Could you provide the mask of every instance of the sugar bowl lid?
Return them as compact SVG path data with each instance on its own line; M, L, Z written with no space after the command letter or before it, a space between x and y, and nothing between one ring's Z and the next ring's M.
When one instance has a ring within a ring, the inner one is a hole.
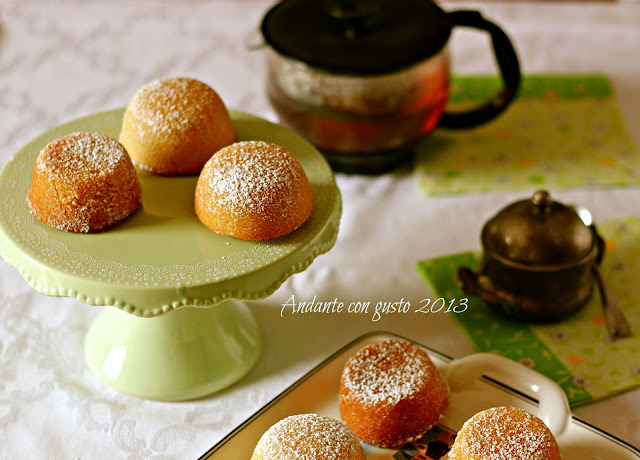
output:
M544 266L557 267L563 265L577 264L589 257L597 250L597 243L592 229L584 223L573 208L552 200L548 191L539 190L529 199L518 201L507 206L501 210L484 225L480 236L485 253L506 263L523 264L529 266Z
M270 9L262 20L261 29L264 39L274 50L288 57L331 72L352 75L369 75L389 73L419 62L439 52L448 41L453 25L448 15L433 2L422 0L283 0Z

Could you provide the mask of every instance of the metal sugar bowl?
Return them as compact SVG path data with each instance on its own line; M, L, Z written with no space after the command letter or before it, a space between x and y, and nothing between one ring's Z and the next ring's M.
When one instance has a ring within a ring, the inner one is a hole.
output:
M629 327L615 299L608 290L599 271L599 265L605 253L605 244L593 223L580 215L577 209L552 200L548 192L540 189L531 198L515 202L503 208L483 225L481 236L483 252L477 274L467 267L461 267L457 273L465 293L479 294L491 308L505 316L518 321L544 323L561 321L580 311L589 301L597 284L611 337L621 337L630 334Z

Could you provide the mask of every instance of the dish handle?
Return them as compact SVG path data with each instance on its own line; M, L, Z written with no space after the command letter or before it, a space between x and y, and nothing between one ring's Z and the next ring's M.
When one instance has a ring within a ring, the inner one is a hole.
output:
M557 436L564 432L571 420L571 413L567 398L561 387L550 379L535 371L505 357L490 353L477 353L450 361L446 373L446 377L452 392L464 390L471 385L478 379L484 376L490 377L518 391L535 398L539 401L537 416L547 425L553 434Z

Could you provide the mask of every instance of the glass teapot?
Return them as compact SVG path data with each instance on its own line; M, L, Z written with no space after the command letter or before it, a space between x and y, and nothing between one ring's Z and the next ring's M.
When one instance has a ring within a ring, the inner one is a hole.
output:
M267 95L282 123L309 140L323 152L335 170L358 173L382 173L409 159L414 144L437 126L462 129L485 123L500 114L515 97L520 83L520 70L517 55L508 37L498 26L484 18L479 12L466 10L446 12L430 0L283 0L271 8L262 19L261 31L267 50ZM479 106L463 112L451 113L445 109L449 94L450 64L446 46L453 28L459 26L480 29L489 33L502 80L502 89Z

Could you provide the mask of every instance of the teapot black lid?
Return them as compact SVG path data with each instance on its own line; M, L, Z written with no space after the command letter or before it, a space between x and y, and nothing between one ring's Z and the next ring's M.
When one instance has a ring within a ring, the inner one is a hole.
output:
M436 54L444 47L451 33L452 24L447 14L430 0L283 0L269 10L262 21L261 30L266 43L283 55L330 72L353 75L371 75L389 73L415 64Z

